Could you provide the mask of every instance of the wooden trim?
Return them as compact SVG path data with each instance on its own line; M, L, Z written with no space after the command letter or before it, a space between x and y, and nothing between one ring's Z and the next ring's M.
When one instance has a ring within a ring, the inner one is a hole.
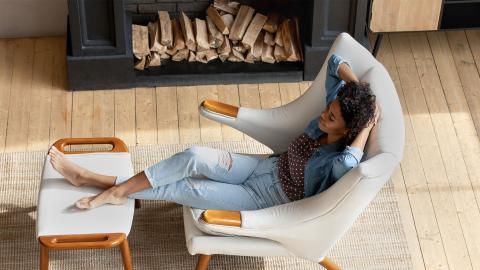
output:
M128 152L128 148L124 142L118 138L114 137L99 137L95 138L64 138L57 141L53 144L57 149L65 154L77 154L85 153L108 152ZM113 146L112 150L90 151L65 151L65 146L70 145L81 145L84 144L109 144Z
M87 234L69 235L47 236L40 236L38 239L41 244L42 245L49 249L58 250L83 249L94 249L109 248L114 247L119 245L126 240L126 235L123 233L110 233L106 234Z
M324 257L323 259L319 264L328 270L340 270L342 269L327 257Z
M227 116L236 118L238 114L239 107L232 105L227 104L212 100L205 100L199 105L209 111Z
M210 224L222 225L229 226L241 227L242 222L241 221L241 213L238 211L234 211L212 210L205 210L202 214L202 219L206 222Z
M207 270L209 262L211 259L211 255L208 255L200 254L200 256L197 262L196 269L197 270Z

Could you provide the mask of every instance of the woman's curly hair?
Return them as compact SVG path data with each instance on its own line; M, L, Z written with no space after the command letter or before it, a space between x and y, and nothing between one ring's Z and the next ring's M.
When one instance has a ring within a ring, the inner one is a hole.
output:
M374 120L376 107L376 98L371 89L369 84L365 82L347 82L339 92L337 98L339 102L342 115L346 124L347 132L345 136L345 144L350 145L362 129Z

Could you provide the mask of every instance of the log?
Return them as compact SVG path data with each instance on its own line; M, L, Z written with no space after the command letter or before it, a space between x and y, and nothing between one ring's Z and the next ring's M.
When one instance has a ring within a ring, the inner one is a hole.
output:
M168 49L164 52L167 54L171 56L175 55L178 51L178 50L173 47L170 49L166 48Z
M269 14L268 13L268 18L266 22L263 27L263 29L272 34L276 32L278 28L278 26L280 22L280 16L278 13L274 12Z
M149 22L147 26L149 35L149 49L150 51L161 52L165 52L167 48L163 45L160 42L160 38L159 23L157 22Z
M234 50L232 50L232 53L234 56L242 61L246 60L245 59L244 54L238 51Z
M275 63L275 59L273 53L274 49L273 46L269 46L269 45L264 43L263 46L262 54L261 58L263 62L270 63L272 64Z
M223 43L217 50L217 52L221 61L224 62L229 56L232 50L231 47L230 41L229 39L225 37L225 39Z
M145 57L145 61L144 68L146 68L150 67L150 61L151 57L150 54Z
M238 13L239 8L240 4L237 2L231 2L227 0L215 0L213 5L216 9L235 15Z
M275 44L275 40L273 34L268 32L265 32L264 37L264 43L268 44L270 46L274 46Z
M179 24L178 20L174 19L172 21L172 26L174 42L173 43L173 48L177 50L180 50L185 48L185 43L183 35L180 24Z
M163 53L164 54L160 54L160 56L161 60L165 60L170 59L171 56L169 54Z
M267 20L267 16L264 15L260 13L256 13L250 24L247 29L243 37L242 42L247 49L249 49L253 47L256 40L264 25Z
M249 6L245 5L241 5L239 11L231 28L230 34L229 35L229 39L234 40L242 40L242 39L247 28L249 24L253 17L255 10Z
M225 62L229 57L229 55L223 55L219 54L219 59L223 62Z
M194 62L196 60L196 56L194 52L190 51L189 54L189 56L188 61L190 62Z
M218 49L218 53L221 54L225 54L229 55L232 49L231 47L230 40L227 38L225 38L224 42Z
M191 22L187 15L182 11L180 15L180 23L182 30L182 31L184 38L185 44L189 50L196 51L196 46L195 37L192 28Z
M179 50L176 54L172 56L172 60L175 61L179 61L186 60L188 58L189 54L190 51L186 48Z
M278 46L280 45L275 45L274 52L274 57L277 63L278 62L279 62L287 60L287 57L284 50L284 47Z
M205 56L207 61L209 62L213 60L218 58L218 54L215 49L210 49L206 51Z
M198 62L204 63L204 64L208 63L206 59L205 58L205 57L200 58L198 55L198 52L195 60Z
M296 49L295 38L295 34L293 29L294 27L291 19L285 19L280 26L280 30L282 34L283 47L288 61L297 61L301 60L298 54L298 50Z
M251 51L249 51L246 58L245 57L245 62L250 63L252 63L252 65L255 61L256 60Z
M207 10L207 14L222 34L227 35L229 34L229 29L225 24L217 10L211 5L210 5Z
M211 48L219 48L222 44L224 41L224 37L220 31L217 28L209 16L206 16L207 25L208 33L209 44Z
M269 34L268 32L262 31L261 31L256 40L253 47L251 49L251 53L254 57L257 60L261 58L262 54L263 46L264 42L264 35Z
M227 27L229 31L231 31L231 27L233 24L234 20L234 16L231 14L224 14L226 15L222 15L221 17L224 23Z
M245 46L238 44L236 45L235 45L231 48L234 50L243 54L244 53L248 50Z
M197 51L201 51L208 50L210 47L208 39L207 28L205 21L200 19L196 18L194 23L196 38L197 47Z
M245 60L240 59L233 55L230 55L227 60L231 62L242 62Z
M196 61L203 63L208 63L208 62L206 58L206 50L204 51L198 51L196 54Z
M167 11L158 11L159 21L161 33L161 44L165 46L170 47L173 45L173 41L172 26L169 14Z
M133 54L139 59L141 59L150 54L149 45L148 31L148 27L146 26L132 24L132 44ZM145 62L145 59L142 60Z
M275 44L280 45L278 46L283 46L282 31L281 33L280 29L276 32L275 37Z
M151 52L150 56L149 65L150 66L159 66L161 65L161 61L160 54L157 52Z
M293 54L292 44L293 44L292 36L291 35L289 23L290 23L290 19L285 19L280 26L279 32L280 30L281 34L281 37L285 53L286 56L289 57Z
M146 56L141 56L143 57L139 60L136 60L134 66L135 69L140 70L144 70L146 62Z

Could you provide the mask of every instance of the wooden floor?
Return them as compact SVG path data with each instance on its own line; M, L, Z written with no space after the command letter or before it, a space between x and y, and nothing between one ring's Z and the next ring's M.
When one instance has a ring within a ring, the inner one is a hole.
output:
M377 57L387 68L395 83L405 116L406 144L404 159L392 177L394 182L409 244L416 269L480 269L480 143L478 135L480 130L480 31L439 32L387 35ZM261 108L273 107L290 102L304 92L310 83L286 83L143 88L122 90L66 92L65 37L49 38L0 40L0 152L9 152L47 150L49 145L57 139L67 137L118 136L131 145L189 143L213 141L246 140L251 139L232 129L200 117L197 110L198 103L207 98L241 106Z

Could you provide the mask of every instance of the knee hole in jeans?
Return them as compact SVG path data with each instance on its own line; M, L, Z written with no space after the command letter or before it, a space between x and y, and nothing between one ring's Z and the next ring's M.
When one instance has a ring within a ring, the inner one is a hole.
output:
M220 166L224 168L229 172L232 167L232 165L233 161L231 153L227 152L220 152L218 157L218 161L219 165Z

